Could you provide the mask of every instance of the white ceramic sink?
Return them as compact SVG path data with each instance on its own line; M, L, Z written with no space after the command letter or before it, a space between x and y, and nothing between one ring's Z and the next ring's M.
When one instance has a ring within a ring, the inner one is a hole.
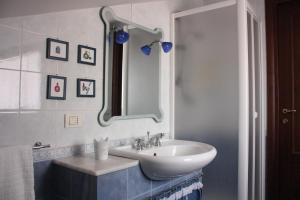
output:
M216 149L212 146L204 143L188 141L180 140L168 140L162 142L162 146L138 151L134 149L130 146L125 146L113 148L109 149L109 154L139 160L142 169L146 176L154 180L163 180L178 177L202 168L209 164L215 157L217 153Z

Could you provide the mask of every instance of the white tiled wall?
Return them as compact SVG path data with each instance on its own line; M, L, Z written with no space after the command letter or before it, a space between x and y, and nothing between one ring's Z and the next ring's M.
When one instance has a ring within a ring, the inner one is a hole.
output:
M36 140L45 143L49 143L53 146L64 146L76 144L90 143L94 138L107 136L114 139L145 135L148 130L153 133L169 131L169 77L170 71L169 55L162 55L162 88L161 92L162 98L162 107L164 114L164 121L158 124L150 119L142 119L118 121L107 127L101 127L96 120L102 106L103 56L103 24L99 17L99 8L94 8L14 18L0 19L0 138L0 145L33 144ZM123 5L112 7L118 15L152 28L158 27L164 30L166 40L170 40L169 35L170 14L167 3L163 2L152 2L146 3L134 4L131 11L131 5ZM48 74L67 76L67 95L65 101L46 100L46 80ZM69 42L69 62L46 59L46 37L56 38ZM76 78L87 78L96 80L96 98L76 98ZM86 45L97 48L97 66L90 66L77 63L77 44ZM83 116L83 126L79 128L64 129L64 113L77 113Z

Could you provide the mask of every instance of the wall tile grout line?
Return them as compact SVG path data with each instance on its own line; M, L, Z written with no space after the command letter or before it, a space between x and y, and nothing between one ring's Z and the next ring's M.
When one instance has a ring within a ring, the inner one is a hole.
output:
M25 28L23 29L25 33L28 33L43 37L50 38L56 38L58 37L54 35L41 33L29 30Z
M20 23L18 28L16 27L11 26L4 24L0 24L0 27L6 28L17 31L21 31L21 25Z
M21 23L21 28L19 36L20 37L19 40L19 54L20 58L19 62L20 66L19 71L19 107L18 105L19 114L20 116L21 110L21 104L22 92L21 94L22 90L22 66L23 50L23 26Z
M16 113L20 111L21 114L24 113L38 112L39 111L44 112L42 111L47 112L45 111L50 112L68 112L71 110L69 109L27 109L22 108L18 109L11 109L3 110L5 109L0 109L0 114L3 113ZM98 109L97 107L96 109L97 110L93 109L73 109L72 112L96 112L99 113L101 108L99 108L99 111L97 109Z
M128 167L126 170L126 199L128 200L128 177L129 179L128 172Z
M153 182L152 179L150 183L151 187L151 191L150 189L151 193L150 191L151 197L153 194L153 190L152 192L153 188Z

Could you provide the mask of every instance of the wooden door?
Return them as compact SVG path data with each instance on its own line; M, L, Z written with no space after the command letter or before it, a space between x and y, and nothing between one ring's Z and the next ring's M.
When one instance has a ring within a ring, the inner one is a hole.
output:
M278 8L277 28L278 40L278 111L278 139L279 179L279 200L300 200L300 1L291 1L286 3L282 3Z

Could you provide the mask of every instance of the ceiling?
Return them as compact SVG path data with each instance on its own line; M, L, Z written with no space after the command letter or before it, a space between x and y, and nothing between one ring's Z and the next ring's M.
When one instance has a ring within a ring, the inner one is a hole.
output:
M63 11L65 10L78 9L96 7L107 6L119 4L131 3L131 2L135 3L151 1L149 0L0 0L0 18L3 18L21 16L39 14L45 13ZM160 0L153 0L158 1Z
M21 16L41 14L46 13L63 11L68 10L89 8L96 7L109 6L121 4L133 3L137 3L159 1L167 1L170 7L170 11L174 12L189 9L211 3L217 2L223 0L0 0L0 18L4 18Z

